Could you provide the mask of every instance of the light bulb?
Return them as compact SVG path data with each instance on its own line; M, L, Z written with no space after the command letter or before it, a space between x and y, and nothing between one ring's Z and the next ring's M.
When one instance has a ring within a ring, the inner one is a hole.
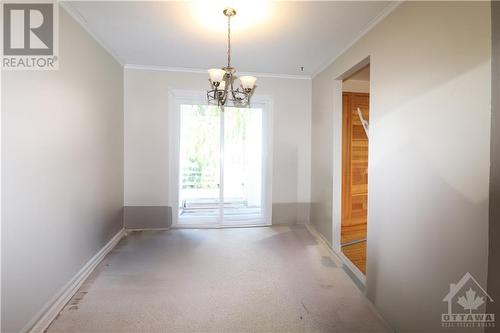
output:
M214 83L223 81L223 78L225 74L225 71L221 69L215 68L213 68L208 70L210 80Z
M252 90L254 86L257 79L256 77L252 76L242 76L238 79L240 79L241 85L243 89L245 89Z

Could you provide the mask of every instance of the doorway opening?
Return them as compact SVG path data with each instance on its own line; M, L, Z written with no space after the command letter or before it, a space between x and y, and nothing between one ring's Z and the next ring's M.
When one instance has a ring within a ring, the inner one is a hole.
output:
M369 131L369 103L370 67L368 64L342 81L342 197L341 220L341 251L364 276L366 273L367 241L368 185L368 153Z
M270 206L269 165L270 121L269 102L252 102L252 107L241 108L233 107L220 108L206 103L206 97L194 93L180 97L172 95L173 102L170 121L171 125L170 161L173 166L171 173L170 200L172 205L173 225L177 227L205 228L222 227L257 226L270 224L271 218Z

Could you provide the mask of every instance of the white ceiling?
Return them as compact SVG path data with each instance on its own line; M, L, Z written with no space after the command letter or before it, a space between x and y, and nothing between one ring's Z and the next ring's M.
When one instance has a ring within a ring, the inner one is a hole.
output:
M240 72L266 73L284 75L312 75L325 66L370 27L379 18L393 7L391 1L338 1L306 1L300 2L268 2L257 12L251 12L257 8L241 8L234 20L234 28L232 34L232 63ZM226 60L226 19L221 13L223 5L219 8L212 1L209 7L206 0L204 7L199 2L77 1L65 2L65 8L81 21L92 34L125 65L158 66L203 70L214 67L224 67ZM215 15L202 17L212 10L216 10Z

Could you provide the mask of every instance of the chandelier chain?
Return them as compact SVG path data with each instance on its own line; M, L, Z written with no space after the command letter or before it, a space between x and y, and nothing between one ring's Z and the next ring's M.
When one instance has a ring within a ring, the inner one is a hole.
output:
M230 24L231 16L228 16L228 50L227 54L228 60L228 66L226 67L230 68L231 66L231 26Z

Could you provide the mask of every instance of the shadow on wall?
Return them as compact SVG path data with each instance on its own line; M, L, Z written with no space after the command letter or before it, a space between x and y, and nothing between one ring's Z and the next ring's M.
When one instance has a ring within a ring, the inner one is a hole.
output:
M489 59L458 73L449 72L450 77L433 82L431 90L415 89L416 94L410 99L396 101L398 97L383 100L391 103L378 103L376 85L372 93L374 102L371 115L369 202L367 281L367 295L375 304L385 318L397 329L435 329L440 326L440 314L446 312L446 305L442 300L449 288L449 284L458 281L467 271L476 277L482 286L486 286L488 187L488 178L476 170L487 170L488 135L481 135L488 120L488 112L478 112L472 117L466 113L477 108L475 98L463 99L462 107L454 110L441 96L453 96L457 88L471 82L476 82L487 74L489 65ZM409 307L401 307L403 303L413 304L416 290L424 303ZM407 316L409 312L417 311L418 316ZM400 298L407 294L408 300Z
M500 324L500 253L500 2L492 0L492 105L491 148L490 183L490 196L489 245L488 286L488 292L496 302L488 304L487 313L494 313L497 321L497 328L490 328L485 331L492 333L497 331Z
M378 176L371 178L371 185L376 188L385 187L389 193L400 193L397 201L413 203L409 205L395 205L392 197L379 195L370 199L370 204L377 207L370 215L371 221L378 221L377 226L368 224L368 250L367 275L367 295L377 306L382 315L396 328L418 330L429 329L439 332L441 313L447 312L447 305L442 301L449 290L449 283L456 283L467 271L476 277L482 286L486 286L484 262L476 258L485 258L487 243L487 234L479 231L476 222L487 218L487 200L476 201L465 196L441 177L421 150L414 148L416 144L409 142L385 161L394 168L379 168L375 165L372 172ZM418 290L424 301L413 315L407 314L414 308L406 306L415 302L412 290ZM414 166L419 166L419 182L411 181L416 170ZM371 240L386 239L385 243ZM474 243L470 247L471 235Z
M377 92L373 94L374 105L371 116L370 129L370 139L374 142L370 146L370 168L376 167L380 164L386 164L388 159L392 156L396 156L404 150L414 151L418 150L425 159L425 163L431 165L436 173L450 185L473 201L478 202L488 199L488 176L470 172L470 170L484 170L488 165L488 161L484 158L489 155L489 138L483 127L489 122L489 112L485 112L488 103L478 99L486 96L471 96L460 101L462 105L458 108L453 108L443 96L453 96L458 86L465 86L466 82L479 80L489 74L489 59L438 85L434 84L432 90L422 91L408 100L402 101L398 105L382 106L377 98ZM469 111L477 109L477 102L486 107L473 115ZM415 168L415 175L419 174L419 170ZM466 140L472 136L476 140ZM384 110L384 114L380 114L380 110ZM390 101L384 96L384 100Z

